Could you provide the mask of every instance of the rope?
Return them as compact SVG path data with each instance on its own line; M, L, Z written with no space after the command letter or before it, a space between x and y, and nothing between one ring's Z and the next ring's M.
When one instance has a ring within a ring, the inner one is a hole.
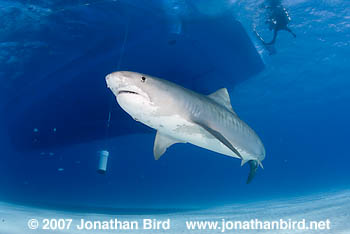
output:
M125 46L127 42L129 30L129 21L128 19L126 26L124 37L120 53L117 65L117 71L119 71L121 66L122 60L125 50ZM106 145L107 147L110 137L110 127L112 112L113 109L112 109L114 101L114 98L109 98L109 108L107 121L106 128Z

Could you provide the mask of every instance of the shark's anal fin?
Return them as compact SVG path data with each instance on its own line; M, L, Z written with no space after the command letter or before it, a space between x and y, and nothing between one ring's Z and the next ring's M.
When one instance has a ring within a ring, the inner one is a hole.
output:
M167 148L176 143L182 143L182 142L163 134L158 131L157 131L154 143L154 147L153 152L154 150L154 156L155 160L157 160L166 152Z
M199 122L194 122L199 125L207 131L216 138L227 147L232 151L239 157L242 159L242 157L240 153L238 151L221 133L211 128L205 124L203 124Z
M249 160L248 162L250 167L250 171L246 182L248 184L251 182L254 177L256 173L256 171L259 165L258 161L254 160Z

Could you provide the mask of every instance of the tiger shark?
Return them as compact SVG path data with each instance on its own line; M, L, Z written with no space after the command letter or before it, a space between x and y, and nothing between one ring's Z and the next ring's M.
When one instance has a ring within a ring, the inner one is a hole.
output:
M259 165L263 167L261 162L265 157L265 150L263 144L257 135L246 123L241 120L231 106L230 98L226 88L222 88L207 96L195 92L166 80L135 72L127 71L117 71L106 76L107 87L113 92L120 107L136 120L156 130L153 152L156 161L162 156L170 146L176 143L188 143L228 156L241 159L241 167L247 162L250 166L250 170L247 181L247 184L251 182Z

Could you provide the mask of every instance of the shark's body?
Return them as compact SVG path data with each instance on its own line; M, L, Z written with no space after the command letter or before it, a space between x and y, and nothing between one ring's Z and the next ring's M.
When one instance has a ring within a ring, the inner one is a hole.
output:
M134 72L121 71L109 74L106 78L107 85L115 95L118 103L124 110L136 120L141 122L148 126L157 130L154 146L154 153L155 159L159 159L165 152L167 148L176 143L190 143L215 152L229 156L242 159L242 166L245 162L249 162L251 169L247 182L248 184L254 176L257 168L265 157L265 149L260 139L252 129L238 117L231 107L230 100L227 90L223 88L208 96L204 96L165 80Z

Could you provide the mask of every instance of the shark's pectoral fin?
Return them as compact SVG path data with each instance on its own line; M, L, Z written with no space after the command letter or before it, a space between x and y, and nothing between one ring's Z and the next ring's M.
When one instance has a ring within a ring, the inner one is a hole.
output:
M199 122L195 122L207 131L216 138L227 147L232 151L239 157L242 159L242 157L240 153L238 151L221 133L211 128L205 124L203 124Z
M259 162L255 160L249 160L248 163L249 161L250 170L246 183L249 184L252 180L254 177L256 173L256 171L259 165Z
M182 142L163 134L158 131L157 131L154 144L154 150L153 148L154 153L154 157L156 161L157 160L166 152L167 148L176 143L182 143Z

